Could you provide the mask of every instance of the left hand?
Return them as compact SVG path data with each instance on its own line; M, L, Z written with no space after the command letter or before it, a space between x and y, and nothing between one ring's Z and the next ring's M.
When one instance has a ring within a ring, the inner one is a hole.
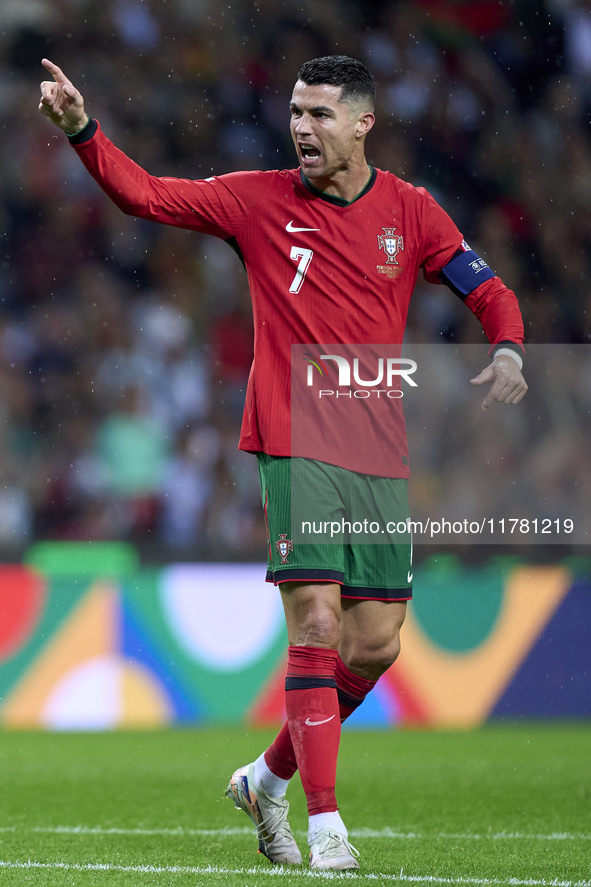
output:
M474 385L479 385L489 382L493 383L481 406L483 410L487 410L494 399L499 403L516 404L522 399L528 388L516 360L505 354L496 357L491 364L487 367L477 376L469 381Z

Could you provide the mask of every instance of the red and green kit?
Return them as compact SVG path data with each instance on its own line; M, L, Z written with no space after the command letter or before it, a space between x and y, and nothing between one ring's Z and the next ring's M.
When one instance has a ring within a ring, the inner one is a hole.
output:
M92 119L82 132L69 139L88 170L112 200L127 214L223 238L237 252L247 271L254 316L254 360L249 377L239 448L258 454L270 545L269 574L271 581L337 581L349 597L403 600L411 596L412 548L403 524L409 519L405 487L382 491L382 479L404 484L410 473L404 419L395 381L406 368L401 353L409 303L420 272L429 283L446 284L478 317L494 353L500 347L522 351L523 325L516 297L464 240L453 221L424 188L418 188L385 171L369 168L366 187L350 202L320 192L299 169L238 172L196 180L152 176L119 151ZM294 472L297 461L319 473L311 500L307 481L299 485L305 492L294 505ZM356 481L323 469L323 464L359 475ZM365 543L357 544L356 525L364 526ZM289 469L272 462L283 457L295 462ZM355 513L349 515L347 501L353 502ZM290 497L284 489L289 475Z

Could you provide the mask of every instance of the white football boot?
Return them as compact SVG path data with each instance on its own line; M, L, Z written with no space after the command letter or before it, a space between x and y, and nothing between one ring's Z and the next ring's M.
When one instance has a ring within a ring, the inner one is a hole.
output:
M360 869L356 858L360 853L351 845L345 836L329 828L322 828L314 836L310 842L310 869L318 871L343 871Z
M286 865L301 864L302 860L301 853L292 835L287 819L289 804L284 797L271 797L263 790L256 787L253 776L254 764L252 763L235 771L230 779L226 793L227 797L234 801L236 808L245 812L254 824L259 843L259 851L273 863Z

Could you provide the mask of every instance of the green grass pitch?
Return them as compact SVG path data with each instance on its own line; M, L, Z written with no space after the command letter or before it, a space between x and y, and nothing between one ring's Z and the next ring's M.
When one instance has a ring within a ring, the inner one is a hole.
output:
M360 872L355 874L311 873L307 867L274 868L259 854L246 817L222 797L231 771L255 758L271 739L271 733L230 729L94 734L0 733L0 884L7 885L135 885L268 887L282 881L291 886L345 880L371 887L392 884L543 885L558 884L591 887L591 726L545 724L489 727L466 734L410 731L345 732L342 739L338 781L338 800L353 843L360 850ZM304 793L297 777L290 789L292 829L306 857Z

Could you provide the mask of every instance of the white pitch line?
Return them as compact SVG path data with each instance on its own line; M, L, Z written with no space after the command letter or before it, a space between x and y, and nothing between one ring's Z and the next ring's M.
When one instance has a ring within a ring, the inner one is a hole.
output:
M0 828L0 833L17 831L35 833L108 836L113 835L126 836L207 837L216 836L220 838L251 834L253 830L248 827L242 827L211 829L190 829L179 826L172 828L133 828L74 826L32 827L6 826ZM400 840L490 840L496 841L503 840L570 841L582 840L587 841L591 840L591 834L562 832L555 832L547 834L538 834L502 831L483 834L473 833L457 833L434 832L430 833L408 832L399 832L387 827L379 830L367 828L349 829L349 836L353 838L366 838ZM296 833L301 836L308 834L302 831Z
M543 841L566 840L591 840L591 834L559 832L547 834L537 834L518 832L510 832L504 831L484 834L472 833L447 833L443 832L423 833L410 833L397 832L388 828L377 830L367 828L349 829L349 835L358 838L387 838L404 840L417 839L478 840L538 840Z
M403 870L398 874L393 875L380 873L316 872L308 870L297 870L280 866L270 868L256 867L231 869L217 866L192 867L186 866L127 866L111 863L84 864L59 862L51 863L42 863L30 860L26 862L13 862L0 860L0 868L13 869L50 869L67 871L112 872L152 874L229 875L253 875L289 877L294 878L302 877L331 880L366 881L382 881L452 885L477 885L483 887L490 885L510 885L510 887L591 887L591 880L568 881L556 878L552 880L540 879L532 879L522 880L511 877L505 879L464 877L441 877L429 875L404 875Z
M252 834L254 830L248 827L209 829L188 829L183 827L150 829L138 828L129 829L114 827L107 828L97 827L74 826L36 827L23 827L13 826L11 827L0 827L0 832L22 832L52 834L83 835L92 835L107 836L111 835L128 836L138 836L207 837L216 836L220 837Z

